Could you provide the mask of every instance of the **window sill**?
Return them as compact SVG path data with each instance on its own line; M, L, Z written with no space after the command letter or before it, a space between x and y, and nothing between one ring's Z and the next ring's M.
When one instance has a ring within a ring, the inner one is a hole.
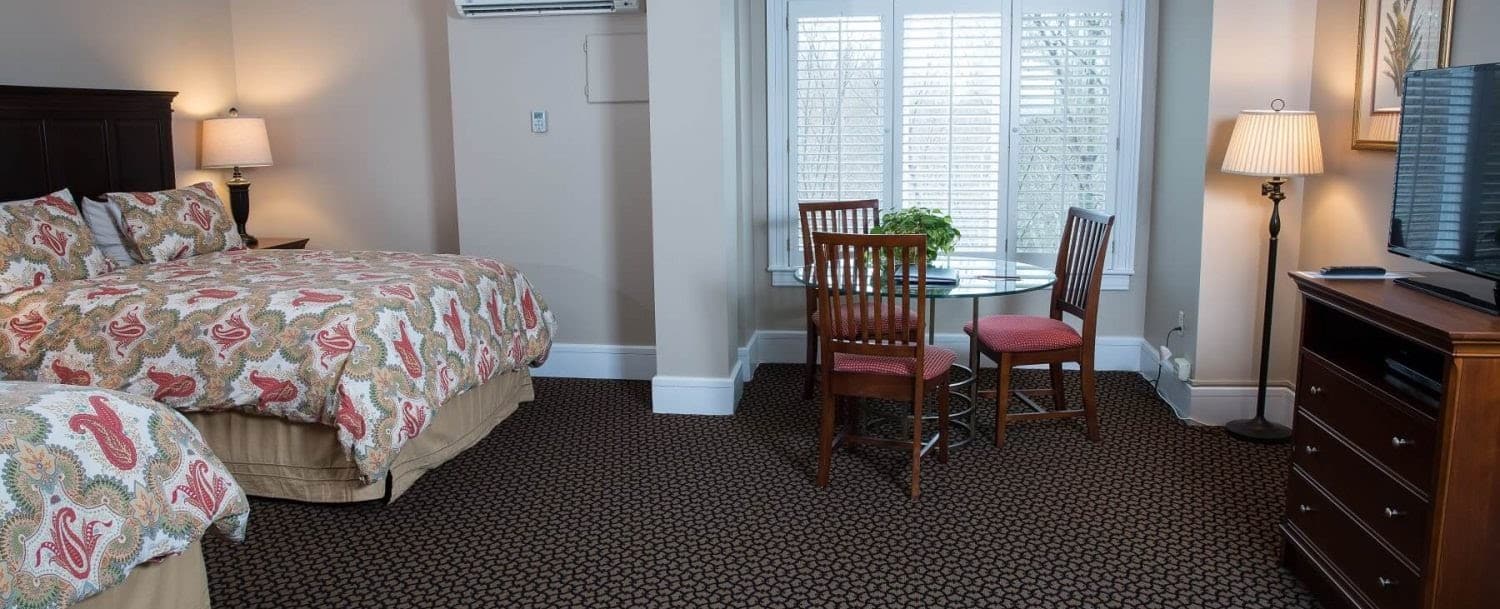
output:
M1106 271L1103 278L1103 284L1101 288L1104 291L1130 291L1133 274L1133 271ZM772 267L767 270L771 275L771 283L773 287L779 287L800 288L805 286L794 277L795 267Z

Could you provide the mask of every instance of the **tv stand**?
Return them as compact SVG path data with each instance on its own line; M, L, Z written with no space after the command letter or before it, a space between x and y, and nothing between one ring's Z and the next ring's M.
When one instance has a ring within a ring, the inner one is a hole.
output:
M1294 421L1294 448L1288 480L1286 510L1280 526L1284 542L1283 561L1329 609L1473 609L1498 606L1500 580L1494 569L1500 558L1500 399L1500 318L1384 281L1351 281L1293 275L1302 295L1302 328Z
M1500 315L1500 283L1458 273L1432 273L1419 278L1401 278L1394 281L1396 285L1415 290L1452 302L1495 315Z

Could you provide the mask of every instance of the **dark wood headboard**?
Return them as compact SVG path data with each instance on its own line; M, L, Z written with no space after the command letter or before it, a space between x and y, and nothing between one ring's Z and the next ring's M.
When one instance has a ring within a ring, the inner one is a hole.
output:
M153 191L176 187L172 145L171 104L176 92L56 88L0 85L0 202L38 196L68 187L77 199L118 191Z

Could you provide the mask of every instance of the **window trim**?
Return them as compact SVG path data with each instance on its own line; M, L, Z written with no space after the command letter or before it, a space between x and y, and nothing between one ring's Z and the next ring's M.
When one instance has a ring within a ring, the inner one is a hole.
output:
M1155 88L1155 19L1158 0L1121 0L1121 96L1118 159L1114 188L1117 197L1109 267L1104 272L1103 289L1109 291L1129 291L1135 270L1137 223L1151 195L1154 115L1145 104ZM767 249L772 286L781 287L802 287L793 274L800 264L791 251L796 213L791 190L790 103L788 82L790 3L801 0L768 0L766 4L767 199L768 211Z

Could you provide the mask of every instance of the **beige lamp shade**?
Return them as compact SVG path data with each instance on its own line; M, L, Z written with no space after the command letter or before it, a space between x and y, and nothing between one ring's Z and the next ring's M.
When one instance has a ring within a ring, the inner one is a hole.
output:
M232 111L230 117L204 120L202 129L201 167L207 169L242 167L259 167L272 165L273 161L264 120L260 118L239 117Z
M1374 111L1372 115L1368 139L1385 142L1395 142L1399 140L1401 123L1401 108L1381 108Z
M1242 112L1237 119L1221 171L1226 173L1267 177L1288 177L1321 174L1324 170L1317 116L1313 112L1299 111L1248 110Z

